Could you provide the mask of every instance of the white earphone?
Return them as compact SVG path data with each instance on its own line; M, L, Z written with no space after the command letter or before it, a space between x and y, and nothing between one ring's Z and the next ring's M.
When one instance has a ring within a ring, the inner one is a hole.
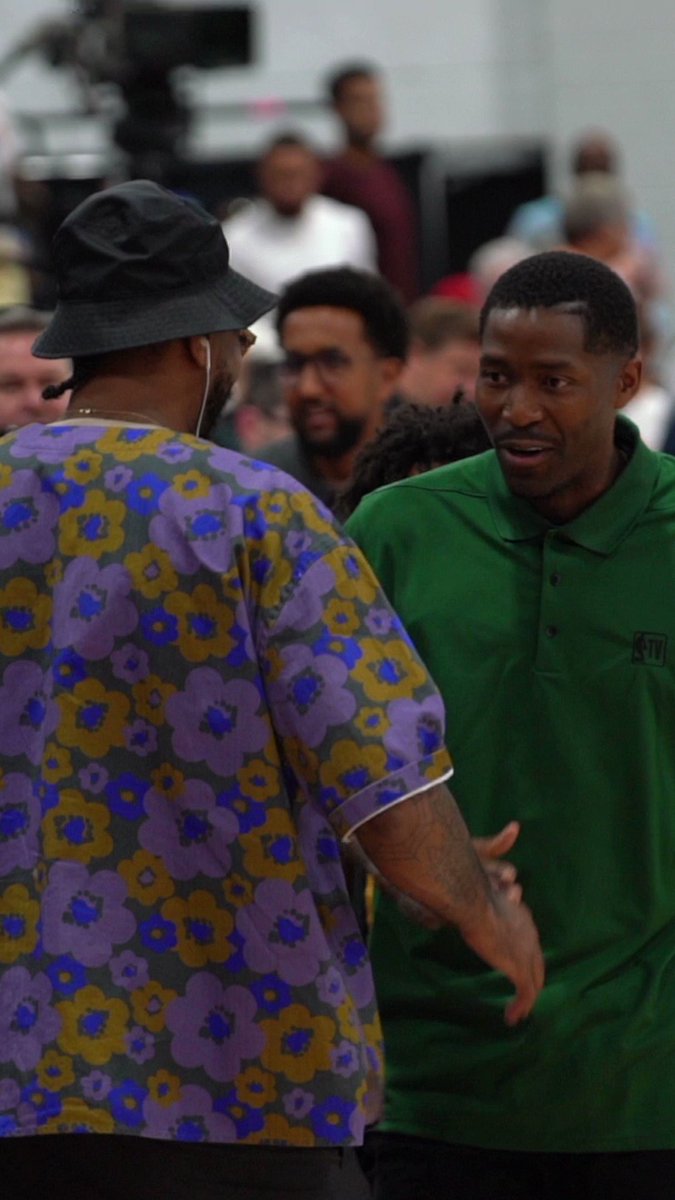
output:
M195 436L199 437L207 400L210 385L211 373L211 353L210 342L207 336L200 339L206 350L206 377L202 400L195 431Z

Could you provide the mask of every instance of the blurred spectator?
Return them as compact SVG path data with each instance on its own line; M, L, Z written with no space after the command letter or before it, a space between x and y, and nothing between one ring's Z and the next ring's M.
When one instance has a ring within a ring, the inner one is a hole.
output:
M43 180L32 179L23 175L20 164L14 179L17 209L12 225L20 236L23 248L24 261L29 269L32 304L38 308L48 310L54 307L58 299L53 268L51 241L55 228L55 205L53 193L48 183Z
M469 260L469 271L474 282L481 307L498 278L506 271L531 254L530 247L524 242L516 238L502 236L483 243L472 255Z
M25 264L26 248L19 232L9 224L0 226L0 308L13 305L26 305L30 303L32 290L29 270Z
M502 273L532 253L530 247L525 243L515 238L503 236L488 241L479 246L469 259L467 272L450 275L442 278L431 289L432 295L444 297L480 308L492 287Z
M277 292L289 281L306 271L334 265L346 265L376 270L376 245L372 226L361 210L317 194L321 171L318 159L308 144L298 136L286 134L276 138L265 151L258 166L259 198L239 209L223 226L229 245L232 266L272 292Z
M562 233L567 247L576 252L586 254L606 264L625 280L639 303L656 300L664 294L665 286L654 255L632 237L630 216L631 208L629 195L619 180L609 175L598 172L586 174L578 180L564 204L562 214Z
M535 250L549 249L559 244L563 239L563 199L556 195L547 195L519 206L512 215L506 230L508 234L526 242ZM620 175L620 154L618 146L609 133L601 130L592 130L582 134L572 148L571 165L572 176L577 180L585 175L601 173L615 178ZM629 218L631 235L635 242L648 251L654 251L658 243L652 220L642 211L631 211Z
M19 138L4 96L0 95L0 220L4 221L12 218L16 210L15 175L19 152Z
M263 446L268 446L290 435L292 431L288 410L284 397L278 362L252 358L247 376L245 391L233 414L239 442L243 452L257 458Z
M399 384L407 350L408 332L406 313L396 294L381 277L349 268L334 268L307 274L290 284L280 299L277 311L277 327L284 355L281 367L285 398L294 432L288 437L261 449L259 457L287 471L329 505L350 483L356 457L363 446L374 437Z
M623 414L637 425L642 439L651 449L675 453L675 400L669 391L663 386L658 368L659 348L655 325L650 315L649 307L643 305L639 312L640 340L640 351L642 359L642 375L638 392L622 409Z
M375 438L359 454L351 484L336 506L336 516L345 521L356 508L363 497L376 489L401 479L420 474L436 467L481 453L491 448L491 442L473 404L437 407L404 403L395 409Z
M419 293L419 272L416 219L412 198L395 168L378 155L376 143L384 123L384 108L380 78L376 69L369 64L358 63L341 67L329 80L330 100L344 132L345 146L339 154L327 162L322 190L327 196L362 209L371 220L377 240L379 270L409 304Z
M43 400L43 390L51 385L59 385L70 376L71 360L46 360L33 357L32 346L38 334L46 328L51 316L23 306L15 306L0 312L0 428L2 432L34 422L47 423L63 415L68 406L70 393L66 393L55 399Z
M252 355L243 361L234 404L227 414L231 419L233 435L229 444L253 457L259 457L261 449L289 436L292 431L288 410L284 397L278 361ZM211 440L221 443L219 437L212 434Z
M480 353L477 312L474 307L439 297L426 297L416 302L409 311L410 329L410 345L407 363L401 377L399 390L406 399L422 405L449 405L458 400L473 400Z

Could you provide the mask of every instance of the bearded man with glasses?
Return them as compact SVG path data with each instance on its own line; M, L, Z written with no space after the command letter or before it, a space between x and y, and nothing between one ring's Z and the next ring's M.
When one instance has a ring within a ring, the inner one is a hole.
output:
M276 321L284 356L281 366L285 397L294 431L289 437L261 450L260 457L290 473L330 507L349 485L358 453L375 435L396 392L409 344L406 312L396 293L382 278L367 272L345 267L308 272L290 284L279 299Z

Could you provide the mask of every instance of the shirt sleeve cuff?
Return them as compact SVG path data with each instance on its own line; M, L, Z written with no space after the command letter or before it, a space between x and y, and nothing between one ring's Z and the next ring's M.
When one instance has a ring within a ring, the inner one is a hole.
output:
M347 841L359 826L376 815L412 796L448 779L453 774L453 765L447 750L443 748L413 763L409 763L351 796L330 814L330 820L342 840Z

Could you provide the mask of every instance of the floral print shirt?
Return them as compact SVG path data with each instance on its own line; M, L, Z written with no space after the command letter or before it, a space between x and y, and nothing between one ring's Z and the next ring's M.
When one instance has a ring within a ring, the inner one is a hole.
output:
M157 426L66 421L25 427L0 442L0 1135L82 1132L140 1134L156 1138L311 1146L358 1144L376 1101L380 1076L380 1034L369 960L347 897L338 841L374 813L449 774L440 698L360 554L318 502L276 469Z

